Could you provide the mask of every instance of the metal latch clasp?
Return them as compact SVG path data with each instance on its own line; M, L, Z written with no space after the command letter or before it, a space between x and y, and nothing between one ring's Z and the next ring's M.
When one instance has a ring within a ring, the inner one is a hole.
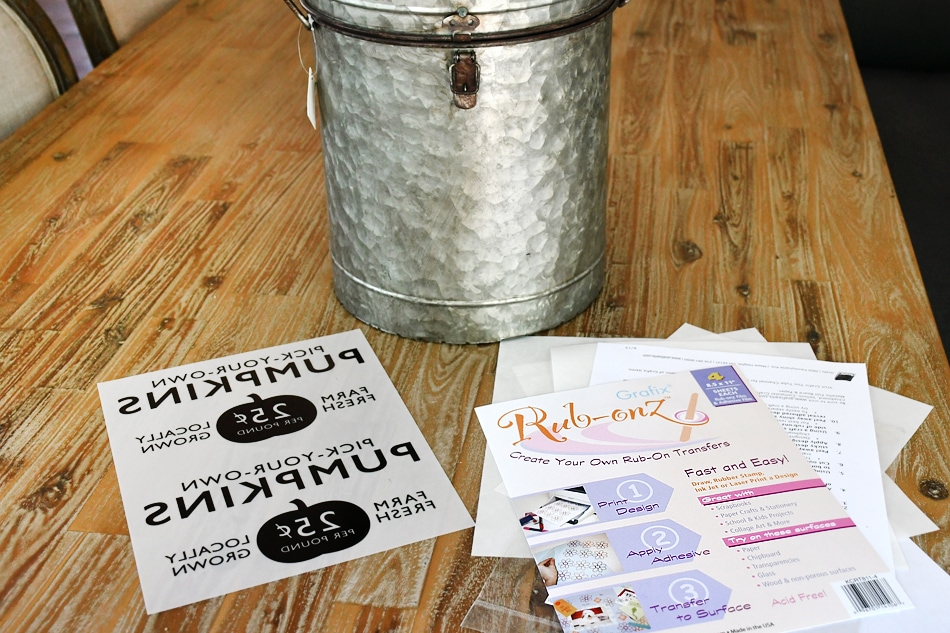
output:
M449 66L450 81L454 104L461 109L470 109L476 106L476 94L479 88L480 68L476 61L475 50L456 50L453 54L453 63Z
M476 15L469 13L467 8L461 6L456 13L450 15L443 19L442 24L443 28L447 29L452 35L453 40L460 41L467 41L471 40L471 34L480 24L480 20Z

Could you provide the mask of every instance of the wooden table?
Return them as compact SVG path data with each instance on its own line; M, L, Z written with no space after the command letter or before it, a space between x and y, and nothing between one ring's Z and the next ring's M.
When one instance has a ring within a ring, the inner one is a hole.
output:
M189 362L362 327L466 504L475 513L484 444L472 407L490 401L497 345L449 346L403 340L362 326L332 298L320 137L305 120L305 74L298 61L298 23L279 0L186 0L0 146L0 315L0 631L455 631L482 590L529 604L533 575L520 563L470 557L471 530L148 617L144 610L95 383ZM867 362L872 383L936 407L892 469L901 487L942 529L917 541L945 568L950 564L950 516L947 501L928 498L917 489L922 480L950 483L950 369L938 337L837 2L833 0L634 0L614 16L607 287L590 309L552 334L665 337L685 321L717 332L755 326L770 340L809 341L820 359ZM432 421L454 420L451 433Z

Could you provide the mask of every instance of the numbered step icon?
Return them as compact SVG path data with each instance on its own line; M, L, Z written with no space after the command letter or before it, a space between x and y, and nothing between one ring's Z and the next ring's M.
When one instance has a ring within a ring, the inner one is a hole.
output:
M302 500L296 499L292 503L295 509L272 518L263 524L257 533L257 545L262 554L272 560L283 563L295 563L310 560L324 554L340 551L355 546L370 533L370 518L363 509L353 503L339 500L327 501L308 506Z
M608 521L638 517L665 512L673 493L672 487L644 473L631 473L623 477L586 483L584 488L595 509L600 521Z
M702 622L721 620L728 617L726 613L746 609L748 605L729 605L732 592L730 588L699 570L693 569L676 574L653 577L639 581L633 587L640 602L645 605L661 605L661 608L653 610L649 616L650 625L656 630L664 630ZM729 626L718 626L719 630L728 630ZM742 630L742 626L735 629Z
M668 596L674 603L687 604L702 604L709 600L711 594L708 585L702 580L688 576L676 577L668 586Z
M617 486L616 493L618 498L629 502L642 503L648 502L653 498L654 492L653 486L644 478L625 479Z
M642 571L677 565L692 564L698 559L711 556L712 552L706 548L700 547L701 535L671 520L665 519L648 523L624 527L609 531L608 536L619 556L625 571Z
M250 402L241 404L226 411L217 419L216 430L223 439L238 443L249 443L261 441L277 436L289 434L302 430L314 422L317 416L317 410L314 404L306 398L293 395L283 395L263 399L256 394L249 394Z
M680 537L678 531L671 525L655 524L650 525L643 529L640 535L640 541L645 547L653 549L658 552L672 552L680 545Z

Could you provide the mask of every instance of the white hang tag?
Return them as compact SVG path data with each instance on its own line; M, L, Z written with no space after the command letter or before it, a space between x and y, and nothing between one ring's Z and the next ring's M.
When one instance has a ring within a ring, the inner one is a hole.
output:
M312 68L308 68L308 80L307 103L307 115L309 120L314 128L315 130L317 127L316 112L315 100L316 96L316 74Z

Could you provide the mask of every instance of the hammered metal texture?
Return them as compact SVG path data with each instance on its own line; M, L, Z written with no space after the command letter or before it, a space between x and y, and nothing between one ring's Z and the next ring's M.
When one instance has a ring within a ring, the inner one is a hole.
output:
M556 326L584 309L600 291L604 276L607 131L610 18L572 34L536 42L476 48L481 80L475 108L464 110L453 106L448 74L454 50L387 45L352 38L319 27L314 33L318 64L318 92L324 148L335 291L342 304L355 316L375 327L409 337L455 343L489 342Z

